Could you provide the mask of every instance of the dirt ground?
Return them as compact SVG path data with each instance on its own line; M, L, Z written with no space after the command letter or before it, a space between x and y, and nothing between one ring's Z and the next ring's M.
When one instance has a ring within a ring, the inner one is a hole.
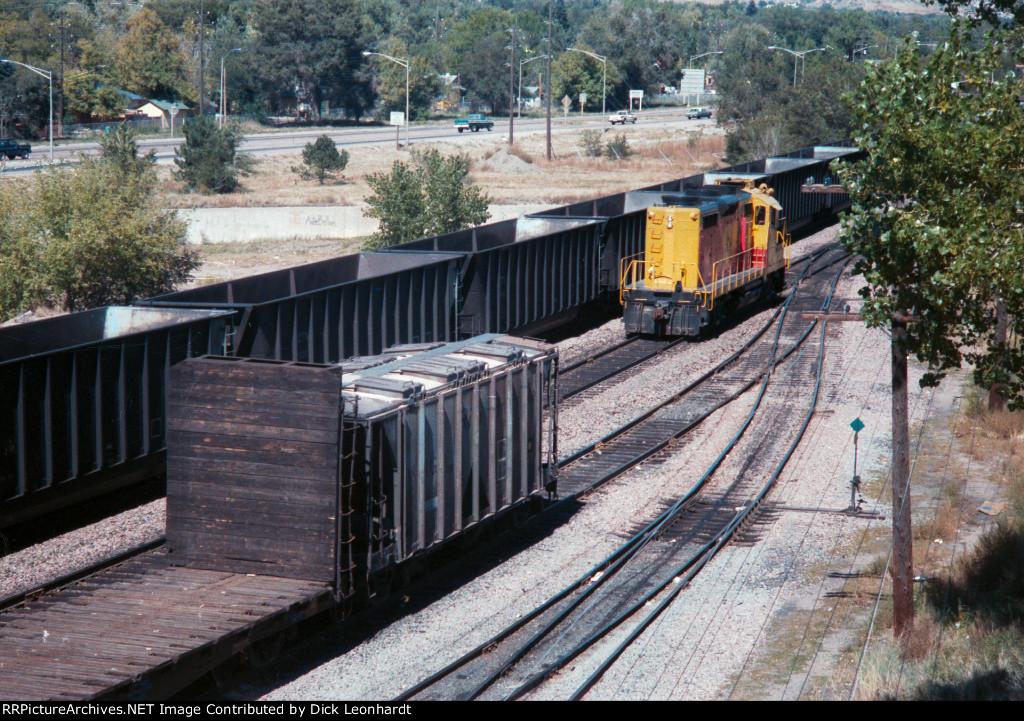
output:
M509 153L503 134L493 133L463 141L426 141L414 143L415 150L435 148L443 154L465 153L471 159L471 179L498 204L548 204L556 206L650 185L723 166L724 131L711 121L689 121L679 118L655 121L600 131L602 145L623 134L634 155L624 160L587 157L578 126L553 127L554 160L547 162L544 132L517 133L514 151ZM371 193L366 180L370 174L388 171L396 160L408 161L410 154L387 143L379 146L349 147L350 161L340 180L322 185L301 179L290 169L301 162L300 152L262 157L252 175L243 178L243 191L226 195L187 195L180 192L180 183L172 178L170 167L160 167L160 188L167 207L233 207L315 205L358 205ZM268 271L358 251L364 238L340 240L290 240L202 246L203 263L191 285L200 285Z

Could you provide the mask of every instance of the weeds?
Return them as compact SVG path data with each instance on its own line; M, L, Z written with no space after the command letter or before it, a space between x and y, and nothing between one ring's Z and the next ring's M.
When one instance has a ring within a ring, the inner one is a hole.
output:
M633 155L633 150L629 144L625 133L617 133L612 140L607 142L605 156L610 159L624 160Z
M1024 473L1024 460L1020 456L1024 413L987 413L984 392L973 387L965 395L964 409L967 431L954 433L974 458L986 460L975 473L990 473L1011 495L1010 507L950 571L940 571L918 596L918 613L912 631L902 640L875 641L862 667L856 695L863 699L965 700L1024 700L1024 490L1020 481ZM961 517L974 509L962 507L966 480L950 481L941 490L933 519L915 526L915 537L927 543L932 537L949 539L959 530ZM890 622L882 606L876 627L887 628ZM868 568L884 567L884 558L878 558Z
M579 139L584 151L588 157L600 157L602 153L601 131L594 129L580 131Z

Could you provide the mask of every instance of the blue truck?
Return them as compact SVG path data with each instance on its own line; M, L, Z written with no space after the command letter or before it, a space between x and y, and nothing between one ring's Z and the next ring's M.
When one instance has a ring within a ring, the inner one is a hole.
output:
M493 130L494 122L483 114L475 113L469 115L465 118L459 118L454 120L454 126L460 134L466 129L476 132L482 129Z

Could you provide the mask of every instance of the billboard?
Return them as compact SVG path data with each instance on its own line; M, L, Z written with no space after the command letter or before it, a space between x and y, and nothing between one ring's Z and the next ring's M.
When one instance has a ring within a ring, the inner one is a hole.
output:
M681 71L679 94L702 94L705 90L705 82L706 78L704 69L696 69L688 68Z

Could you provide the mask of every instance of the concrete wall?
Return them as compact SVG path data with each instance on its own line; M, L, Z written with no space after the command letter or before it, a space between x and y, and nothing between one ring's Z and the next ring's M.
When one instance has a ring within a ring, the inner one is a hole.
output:
M363 216L365 205L360 206L199 208L179 211L180 215L189 222L188 243L196 245L206 243L247 242L263 240L312 239L338 239L368 236L377 230L378 220ZM510 219L547 209L550 205L494 205L489 208L491 216L488 222Z

